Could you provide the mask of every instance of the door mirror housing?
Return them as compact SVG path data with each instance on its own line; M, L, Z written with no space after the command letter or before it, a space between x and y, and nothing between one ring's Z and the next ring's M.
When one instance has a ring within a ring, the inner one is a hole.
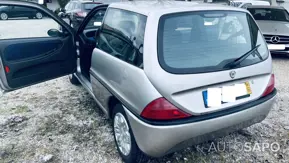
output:
M62 34L59 30L55 29L51 29L46 33L51 37L61 37L62 35Z
M60 8L60 12L66 13L65 12L67 11L63 8Z
M63 12L59 12L58 15L60 18L64 18L65 17L65 13Z

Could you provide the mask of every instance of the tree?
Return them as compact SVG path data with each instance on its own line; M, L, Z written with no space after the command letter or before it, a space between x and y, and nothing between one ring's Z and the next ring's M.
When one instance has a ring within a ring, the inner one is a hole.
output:
M66 7L64 6L71 0L58 0L59 6L62 8Z

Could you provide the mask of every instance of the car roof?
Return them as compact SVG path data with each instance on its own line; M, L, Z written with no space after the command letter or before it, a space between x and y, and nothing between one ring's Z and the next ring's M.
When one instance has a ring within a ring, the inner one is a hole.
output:
M99 3L108 4L116 2L121 2L121 0L72 0L69 2L73 2L88 3Z
M261 0L231 0L231 2L243 2L245 3L252 2L252 3L257 2L267 3L271 4L267 1Z
M209 10L220 10L237 11L241 11L246 12L246 10L239 8L218 4L212 4L201 2L196 2L176 1L167 1L157 0L153 0L151 1L131 1L121 2L111 3L109 7L113 8L117 8L134 12L139 13L144 15L148 15L151 13L162 11L172 11L172 13L177 10L179 11L181 10L188 11Z
M254 8L267 9L286 9L284 7L280 6L273 6L259 5L253 5L246 7L249 8Z

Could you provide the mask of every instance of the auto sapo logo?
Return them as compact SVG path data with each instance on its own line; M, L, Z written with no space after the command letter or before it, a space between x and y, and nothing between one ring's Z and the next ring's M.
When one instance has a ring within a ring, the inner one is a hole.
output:
M258 142L240 142L236 141L234 142L229 142L231 143L225 142L212 142L206 147L198 145L196 147L197 151L203 153L203 154L207 153L218 152L231 151L233 150L241 152L251 152L258 151L262 152L267 151L278 152L280 149L280 144L277 142L268 143L266 142L262 143Z

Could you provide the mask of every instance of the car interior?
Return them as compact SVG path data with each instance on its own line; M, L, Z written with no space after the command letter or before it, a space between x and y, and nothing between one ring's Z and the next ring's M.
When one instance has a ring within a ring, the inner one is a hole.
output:
M285 21L289 21L289 17L288 13L284 10L280 9L258 9L250 8L249 10L252 14L255 19L258 20L266 20Z
M49 27L45 29L41 27L37 28L33 28L38 30L31 32L27 31L17 35L17 36L10 35L9 37L0 40L0 55L3 65L5 65L5 70L7 82L9 85L5 87L9 87L14 89L47 80L62 76L67 74L72 73L75 68L76 64L74 64L76 59L75 50L71 45L73 40L72 33L63 32L61 36L57 34L58 30L54 31L48 28L59 25L59 24L52 19L50 21L49 18L54 17L48 13L47 16L46 21L52 22ZM20 19L14 19L13 22L9 20L9 23L16 23L21 24L26 22ZM40 20L35 20L29 24L38 24ZM39 12L43 12L40 9ZM53 37L55 36L59 36L61 37ZM0 72L0 76L3 72ZM29 8L27 7L21 7L24 8Z
M93 49L95 48L96 44L96 34L100 26L105 13L106 9L104 9L96 12L93 17L90 18L82 32L79 36L79 46L80 58L81 72L90 82L90 77L89 73L91 65L91 60Z

